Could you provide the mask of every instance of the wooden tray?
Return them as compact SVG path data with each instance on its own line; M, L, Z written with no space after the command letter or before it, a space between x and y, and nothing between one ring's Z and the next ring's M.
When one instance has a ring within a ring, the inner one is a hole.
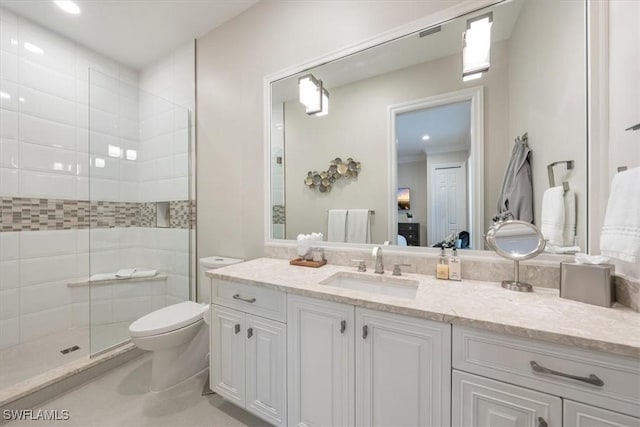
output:
M309 261L299 258L291 260L290 261L290 265L302 266L309 267L317 268L322 266L326 264L327 260L326 259L322 261L317 262L315 261Z

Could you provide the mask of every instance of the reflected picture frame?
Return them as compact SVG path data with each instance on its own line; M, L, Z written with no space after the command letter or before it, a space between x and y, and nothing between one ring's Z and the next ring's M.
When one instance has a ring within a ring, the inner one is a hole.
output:
M398 209L399 211L403 211L410 210L410 188L398 188L397 193L397 197Z

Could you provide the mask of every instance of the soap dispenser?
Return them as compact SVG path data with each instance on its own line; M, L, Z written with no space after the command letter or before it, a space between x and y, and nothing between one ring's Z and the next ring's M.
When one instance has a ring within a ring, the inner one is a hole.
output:
M436 274L436 278L445 280L449 279L449 268L448 261L446 256L445 247L441 247L441 252L437 266Z
M452 253L452 255L449 259L449 280L460 281L461 279L461 265L459 257L457 255L457 250L454 246Z

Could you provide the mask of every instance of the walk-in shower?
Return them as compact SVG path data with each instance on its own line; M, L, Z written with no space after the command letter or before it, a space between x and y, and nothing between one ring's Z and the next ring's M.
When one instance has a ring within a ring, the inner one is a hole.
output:
M50 381L54 373L65 374L64 367L101 354L129 340L128 324L153 310L190 298L193 273L193 202L191 198L192 110L194 95L194 42L139 70L132 69L0 7L2 31L0 38L0 116L0 402L16 390L26 390L42 381Z

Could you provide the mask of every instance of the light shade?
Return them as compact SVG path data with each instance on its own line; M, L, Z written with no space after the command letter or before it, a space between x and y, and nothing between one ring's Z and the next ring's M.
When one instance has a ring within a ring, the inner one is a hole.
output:
M329 110L329 94L327 90L323 87L322 88L322 89L321 111L314 114L314 115L319 116L324 116L328 114Z
M322 82L316 79L312 74L309 74L298 78L299 92L299 100L306 108L306 114L315 114L322 111Z
M463 77L469 75L487 71L490 66L491 31L492 23L492 14L490 13L468 20L467 23L467 29L463 35Z

